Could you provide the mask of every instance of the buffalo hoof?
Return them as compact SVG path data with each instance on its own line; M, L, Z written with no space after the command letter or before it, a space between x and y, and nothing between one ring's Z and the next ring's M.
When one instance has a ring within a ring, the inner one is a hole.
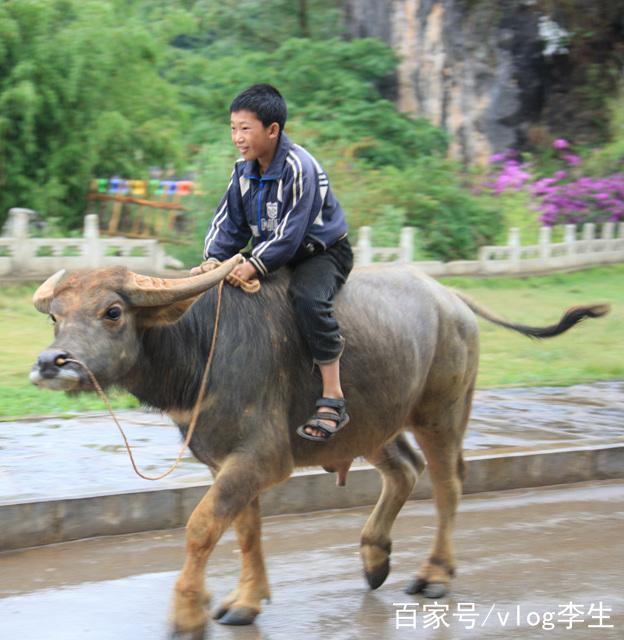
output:
M218 609L213 616L220 624L234 626L240 626L249 625L253 623L259 612L255 609L248 607L238 607L240 608Z
M169 640L204 640L206 633L206 624L193 630L182 630L172 629L169 635Z
M385 581L390 571L390 562L388 557L385 562L376 569L370 572L364 571L365 576L368 583L371 589L374 590L380 587Z
M405 589L404 592L410 595L421 593L426 597L432 599L438 599L444 597L448 592L448 585L443 583L429 582L422 578L418 577L411 581Z
M407 594L411 595L415 594L420 593L427 587L427 582L425 579L418 577L411 581L407 586L404 591Z
M423 591L423 595L428 598L433 599L439 599L444 597L448 593L447 585L443 583L432 583L427 584Z

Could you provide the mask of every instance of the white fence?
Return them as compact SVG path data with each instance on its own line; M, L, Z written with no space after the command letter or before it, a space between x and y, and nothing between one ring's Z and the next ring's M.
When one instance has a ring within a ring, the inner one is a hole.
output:
M355 249L356 264L360 266L370 264L375 261L394 261L413 264L423 271L433 276L470 275L518 275L577 269L590 266L624 262L624 223L620 223L618 229L612 221L602 225L600 237L596 237L596 226L591 223L585 224L579 238L574 225L565 225L563 242L552 243L552 228L541 227L537 244L522 246L518 228L510 229L508 244L503 246L482 246L479 251L478 260L445 262L429 261L413 262L414 229L404 228L401 233L399 248L376 248L372 244L370 227L360 227Z
M413 262L414 235L418 230L404 227L401 232L399 246L395 248L373 247L370 227L360 227L355 248L356 264L360 266L379 261L394 261L413 264L423 271L433 276L472 275L518 275L577 269L589 266L624 262L624 224L605 223L602 227L600 237L596 237L596 227L592 224L585 224L579 238L574 225L565 225L563 242L551 242L551 227L542 227L537 244L522 247L518 229L511 228L507 245L481 247L478 260L445 262L429 261ZM46 277L60 268L71 269L121 264L139 273L158 274L169 268L182 268L181 263L167 256L158 241L150 239L100 238L97 215L91 214L85 216L84 236L75 238L33 238L29 236L28 225L30 211L22 209L12 209L6 229L9 235L0 237L0 276Z
M12 209L6 228L9 235L0 237L0 276L45 277L62 268L75 269L86 267L111 266L121 264L134 271L151 274L162 272L167 267L181 267L182 265L165 254L163 246L153 239L100 238L98 216L93 214L85 215L83 236L74 238L34 238L29 236L29 221L30 211L22 209Z

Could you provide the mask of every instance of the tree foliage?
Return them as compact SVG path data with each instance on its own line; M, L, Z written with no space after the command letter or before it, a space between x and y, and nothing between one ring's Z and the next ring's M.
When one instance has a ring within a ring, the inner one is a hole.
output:
M123 3L92 0L9 0L0 4L0 215L4 216L11 205L31 207L61 218L69 225L79 220L83 212L84 196L91 178L98 174L111 175L143 171L150 163L174 162L179 156L178 138L180 111L173 88L158 73L159 43L137 16L126 10Z
M228 129L228 108L233 96L253 82L272 82L282 91L289 105L288 133L298 142L309 148L325 166L353 227L369 223L390 237L402 221L421 226L422 244L431 255L448 258L470 255L498 224L497 214L466 190L457 178L458 168L444 161L448 143L447 134L427 122L400 114L378 89L392 83L398 59L389 46L375 39L341 40L342 4L327 0L220 0L8 0L0 5L0 221L11 206L27 206L59 219L66 228L80 224L85 205L84 196L91 178L118 175L141 177L150 166L176 166L185 172L195 171L205 193L196 202L196 235L200 237L225 186L234 156Z
M227 123L229 104L235 95L253 82L268 82L276 85L287 99L290 120L305 120L307 131L306 145L327 143L348 145L359 142L355 156L373 165L404 165L420 155L445 154L448 142L446 134L423 119L414 119L398 112L393 104L382 97L377 87L380 82L392 75L397 63L396 56L390 48L379 40L369 39L346 41L336 39L318 40L289 38L270 52L259 50L235 55L222 53L221 48L201 47L193 51L181 50L172 53L166 76L178 87L192 124L187 137L195 145L210 142L218 135L218 129Z

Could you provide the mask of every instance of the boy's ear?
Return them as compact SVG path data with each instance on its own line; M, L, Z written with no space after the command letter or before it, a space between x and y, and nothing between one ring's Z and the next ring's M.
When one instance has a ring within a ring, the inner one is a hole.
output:
M269 125L268 129L269 137L271 138L275 138L279 137L280 131L280 127L278 123L274 122Z

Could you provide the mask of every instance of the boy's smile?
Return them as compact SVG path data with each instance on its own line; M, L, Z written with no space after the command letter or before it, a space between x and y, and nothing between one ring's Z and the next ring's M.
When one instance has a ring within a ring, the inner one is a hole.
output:
M279 127L278 123L271 123L267 128L254 112L246 110L231 112L231 133L232 141L245 160L250 161L257 160L260 167L260 172L264 173L268 168L275 153L279 136Z

